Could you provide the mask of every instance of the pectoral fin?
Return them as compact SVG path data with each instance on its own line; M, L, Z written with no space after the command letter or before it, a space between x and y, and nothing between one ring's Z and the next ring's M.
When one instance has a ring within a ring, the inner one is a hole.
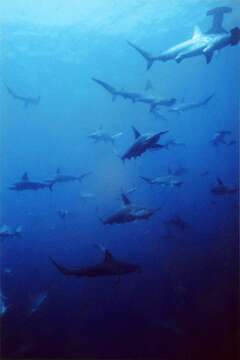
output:
M212 47L207 47L207 48L203 50L204 56L205 54L206 62L208 65L211 61L213 56L214 51L213 51Z

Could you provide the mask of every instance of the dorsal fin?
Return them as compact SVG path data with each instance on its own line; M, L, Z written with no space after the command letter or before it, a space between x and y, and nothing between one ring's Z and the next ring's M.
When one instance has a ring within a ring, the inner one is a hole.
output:
M113 261L113 257L111 252L110 251L106 249L104 255L104 262L112 262Z
M220 185L224 185L222 180L218 177L217 180L218 184Z
M22 181L29 181L29 177L27 172L25 172L22 176Z
M133 129L135 139L136 139L141 136L140 132L133 126L132 127L132 131Z
M130 205L131 203L128 197L123 193L121 194L122 200L124 205Z
M195 26L194 29L193 34L193 38L197 38L202 36L202 33L199 27L200 26Z

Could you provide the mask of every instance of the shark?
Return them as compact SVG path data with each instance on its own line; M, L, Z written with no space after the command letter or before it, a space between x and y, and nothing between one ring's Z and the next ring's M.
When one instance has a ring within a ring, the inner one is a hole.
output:
M103 261L94 265L87 266L81 267L68 268L64 266L57 263L54 259L50 257L50 260L57 269L61 273L66 276L83 277L91 277L89 278L112 276L119 276L134 273L141 273L142 271L141 267L138 265L116 259L108 249L104 249L104 257Z
M7 297L4 295L3 294L1 288L0 290L0 318L4 316L6 313L8 309L7 301Z
M39 104L41 98L39 96L35 98L36 97L26 97L18 95L17 93L13 91L10 87L5 84L6 88L8 92L15 100L19 100L19 101L23 102L24 106L27 107L30 105L34 105L35 106Z
M212 94L206 98L201 100L197 102L189 103L183 103L177 106L173 107L168 111L172 112L176 112L178 114L180 114L187 111L198 108L204 106L213 98L214 94Z
M165 145L167 148L171 147L175 148L176 147L186 147L186 144L185 143L177 142L176 140L172 139L170 140L165 143Z
M69 210L65 209L59 209L57 212L57 213L61 219L65 219L70 213Z
M165 224L170 226L174 226L182 230L185 230L189 228L190 226L191 225L184 220L178 215L175 215L175 216L166 221L165 220Z
M48 180L49 182L53 184L60 183L65 183L77 181L80 183L81 183L84 178L91 174L91 172L84 173L78 176L71 175L65 174L62 173L60 169L61 168L58 168L54 177L50 180Z
M237 187L234 188L224 184L222 180L219 178L217 178L217 184L211 188L211 192L213 195L220 196L229 195L237 193L239 190L239 188Z
M134 92L124 91L124 89L120 90L117 90L116 88L109 84L101 80L96 78L92 78L92 80L104 88L112 97L112 101L115 101L117 97L121 97L124 99L130 99L133 103L137 101L137 99L141 97L141 94Z
M213 137L210 141L210 142L213 146L217 146L221 144L229 145L228 144L226 141L226 136L230 135L231 133L231 131L226 130L222 130L217 132L216 132Z
M33 297L32 298L32 302L30 311L29 316L30 316L37 312L46 301L48 297L49 293L49 290L44 290L40 292Z
M148 209L144 207L137 206L132 204L130 200L126 195L122 193L121 195L123 204L123 206L107 218L103 219L99 217L99 219L102 223L104 225L122 224L139 220L147 220L152 216L158 211L161 209L157 208L153 209Z
M111 135L106 132L102 129L102 126L100 126L99 130L88 135L88 138L93 139L95 143L102 142L107 143L111 143L113 146L114 144L116 139L123 135L122 132L117 133L113 135Z
M133 125L132 128L134 134L135 140L134 142L129 148L121 157L121 158L124 162L126 159L136 158L140 156L145 152L148 150L158 150L164 148L166 148L166 145L161 144L157 144L161 136L169 132L169 130L164 131L153 134L149 133L141 134Z
M36 191L36 190L48 188L51 192L54 184L54 182L52 181L42 181L44 182L34 181L30 180L30 179L27 172L25 172L22 176L20 181L16 182L11 186L9 188L10 190L19 191L32 190Z
M240 40L240 29L237 27L233 28L228 32L223 27L223 15L231 12L233 8L227 7L217 7L207 12L207 16L213 16L212 27L205 33L201 32L199 27L195 25L193 36L189 39L178 44L162 52L157 56L152 55L143 49L128 41L128 44L140 54L147 62L147 70L149 70L155 61L161 61L165 62L171 60L175 60L178 64L184 59L201 55L205 56L208 65L211 61L215 52L220 50L228 46L234 46L238 44Z
M22 226L18 226L14 231L10 226L6 225L2 225L0 229L0 240L4 240L8 238L18 237L22 237Z
M140 176L141 180L142 179L149 184L152 185L168 186L172 187L176 186L179 187L181 186L183 182L176 177L170 174L169 175L156 177L151 179L151 178Z

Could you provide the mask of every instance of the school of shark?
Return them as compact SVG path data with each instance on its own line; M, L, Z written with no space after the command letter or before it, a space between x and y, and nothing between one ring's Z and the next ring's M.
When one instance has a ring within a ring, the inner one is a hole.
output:
M114 154L115 161L127 166L136 162L140 163L144 157L156 152L161 157L175 149L180 153L188 147L188 142L172 135L171 126L164 126L164 117L176 116L179 122L184 118L186 112L197 112L200 108L207 109L213 105L216 94L206 92L205 96L193 102L171 96L157 96L151 95L152 83L148 82L144 91L127 90L115 87L115 83L92 75L90 81L95 90L106 93L106 106L112 99L113 105L117 107L120 101L129 100L128 105L140 112L140 106L146 107L150 115L160 120L161 126L158 131L153 131L149 122L147 132L143 131L140 126L134 126L130 123L121 131L109 132L101 125L85 135L90 147L97 151L100 143ZM146 70L150 72L153 64L170 61L175 61L180 72L183 60L191 62L191 58L199 56L205 57L204 66L208 66L213 60L216 53L230 47L238 45L240 41L240 27L234 27L228 30L224 26L224 16L230 16L232 9L226 6L209 9L206 14L212 25L207 31L202 31L197 25L191 37L155 55L150 54L147 50L127 38L125 45L133 58L139 56L147 63ZM100 262L86 265L68 266L69 260L64 252L60 255L50 250L47 259L49 266L57 282L62 276L68 278L76 278L80 282L83 277L88 278L90 282L95 277L113 277L118 281L124 281L126 275L138 276L144 272L144 267L139 263L123 260L116 255L100 241L94 240L103 257ZM77 195L80 203L91 202L96 208L96 217L92 220L98 222L106 233L111 228L119 227L120 231L130 223L147 223L160 216L163 207L162 198L157 207L146 204L144 198L140 201L132 200L132 193L138 193L138 187L126 188L122 186L116 195L120 201L115 210L103 209L97 201L96 195L90 189ZM85 169L81 172L75 174L59 168L53 170L53 175L39 178L28 169L22 168L17 179L13 179L8 185L8 191L13 195L40 192L44 194L50 192L53 196L56 188L61 189L65 186L70 187L74 183L88 186L89 179L94 179L96 169ZM142 187L154 193L158 189L169 192L180 191L185 185L189 170L180 166L173 168L170 163L168 170L163 173L159 169L159 174L155 177L140 168L138 177ZM191 231L193 225L179 212L171 217L159 220L163 229L162 240L171 241L186 232ZM209 186L209 194L215 203L220 198L238 197L239 187L237 183L229 183L223 178L216 174L215 183ZM226 148L230 149L238 142L229 129L219 129L206 140L213 151ZM31 111L31 107L41 107L43 97L21 96L4 80L4 86L10 100L22 103L27 112ZM2 224L0 228L0 241L2 246L9 241L20 241L25 235L25 228L20 224L15 227L10 224ZM50 298L52 284L41 290L32 299L26 319L31 319ZM74 209L61 207L54 210L59 223L68 224L74 216ZM0 317L6 317L11 311L11 304L3 289L0 289ZM119 151L118 145L125 136L129 136L129 144L123 151ZM209 173L209 169L200 169L199 174L200 179L206 178Z

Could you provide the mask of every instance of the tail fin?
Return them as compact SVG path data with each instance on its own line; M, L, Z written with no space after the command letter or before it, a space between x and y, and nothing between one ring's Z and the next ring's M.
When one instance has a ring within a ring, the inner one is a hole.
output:
M48 185L50 191L54 190L52 189L54 184L56 183L54 181L50 181Z
M50 260L53 264L62 274L67 275L72 275L72 272L68 269L61 265L60 265L54 261L50 256L49 258Z
M83 179L91 174L92 174L92 172L89 172L85 173L81 175L78 177L78 181L81 182Z
M128 44L144 57L147 62L147 70L149 70L153 64L154 61L157 60L157 59L149 54L149 53L142 49L138 47L129 41L127 41Z
M18 226L15 231L15 235L19 237L22 237L22 226Z
M151 179L146 177L140 176L139 177L148 183L151 184Z
M105 223L104 219L99 216L99 214L98 207L96 207L96 209L97 217L102 224L105 225Z

